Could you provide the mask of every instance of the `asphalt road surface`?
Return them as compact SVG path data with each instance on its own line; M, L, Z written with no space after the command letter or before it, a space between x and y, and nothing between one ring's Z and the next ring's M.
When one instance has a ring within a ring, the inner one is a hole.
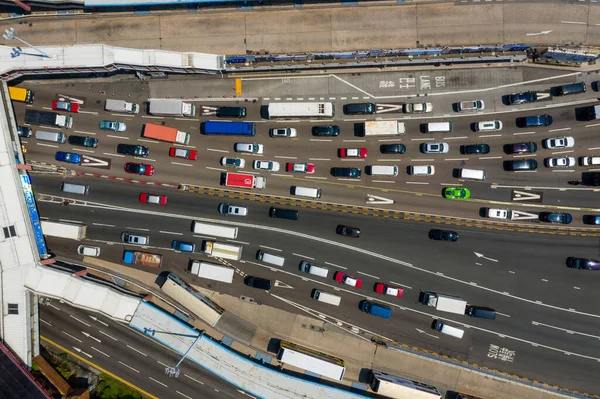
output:
M79 309L57 301L51 301L50 303L40 307L40 336L58 344L82 357L91 365L105 370L160 398L186 397L191 398L205 397L216 398L241 398L245 395L222 379L205 370L188 360L184 360L179 367L180 373L179 378L169 378L165 373L165 368L174 366L180 361L181 357L117 322L98 314Z
M598 239L589 238L494 231L457 227L460 238L456 243L431 241L426 234L434 225L307 209L301 209L298 222L268 218L269 204L234 202L250 207L247 218L224 217L217 214L216 207L224 199L168 190L168 205L163 207L137 203L140 186L108 181L94 181L90 195L66 209L60 206L59 177L34 175L33 182L38 199L40 213L50 219L82 222L88 225L88 243L101 246L103 259L119 263L124 248L133 248L119 242L122 230L150 235L150 251L165 254L162 270L172 271L194 284L236 296L245 295L270 305L297 312L296 308L272 295L339 319L392 339L449 354L476 363L543 380L550 379L560 385L593 391L595 370L581 366L600 357L593 344L597 323L595 273L568 269L565 265L566 256L598 257ZM236 242L244 245L242 263L230 262L239 269L232 285L195 278L186 273L190 259L208 259L202 253L182 254L170 250L171 240L176 239L194 242L200 248L203 238L190 232L191 220L203 219L240 226ZM461 296L471 304L492 307L499 312L496 321L482 320L438 312L417 302L419 290L428 290ZM389 320L377 319L359 311L356 304L366 297L394 305L394 317ZM451 324L469 326L463 341L439 335L429 329L433 317L442 317ZM243 285L243 275L257 275L282 282L267 293ZM314 287L342 295L342 304L339 309L312 300L309 293ZM328 279L323 279L302 273L297 268L302 259L325 265L331 270ZM78 260L75 250L78 242L48 238L50 251ZM259 249L285 256L284 268L270 267L257 261L254 256ZM403 298L384 297L372 291L376 282L401 285L405 289ZM332 277L337 270L364 280L359 290L336 283ZM334 233L338 223L361 227L361 239L341 238ZM491 344L511 350L510 360L490 358Z

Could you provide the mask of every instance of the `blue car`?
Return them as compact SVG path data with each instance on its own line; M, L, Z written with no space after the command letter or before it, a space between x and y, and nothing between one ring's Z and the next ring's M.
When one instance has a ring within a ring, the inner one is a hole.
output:
M81 156L79 154L67 152L60 152L60 151L55 153L55 160L59 161L68 162L66 163L80 164L81 160Z
M195 244L188 242L177 240L173 240L172 243L172 249L183 252L194 252L195 250Z
M544 212L540 212L539 215L539 220L542 222L551 223L566 224L570 224L572 221L572 215L568 213L558 213Z

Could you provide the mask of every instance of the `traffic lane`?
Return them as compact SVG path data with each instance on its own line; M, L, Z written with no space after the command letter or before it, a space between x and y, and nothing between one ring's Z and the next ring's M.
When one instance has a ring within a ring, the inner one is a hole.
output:
M151 244L156 247L169 248L173 239L183 239L200 245L203 237L196 236L191 232L189 219L174 219L156 221L160 216L147 215L142 221L134 212L114 212L112 210L96 209L92 212L97 220L103 220L101 224L89 228L88 236L91 239L118 241L121 231L138 230L153 237ZM445 244L453 245L453 243L433 243L427 237L429 226L420 226L413 223L399 223L390 221L379 222L371 218L361 218L360 226L363 232L360 244L351 243L350 245L360 245L361 248L392 257L398 253L391 252L388 243L378 238L383 236L396 237L403 227L411 231L401 235L408 248L428 247L427 252L429 254L432 248L431 245ZM335 242L340 239L335 235L335 226L340 223L339 215L333 215L326 212L310 212L308 217L303 218L302 224L290 224L288 220L274 225L309 235L316 234L318 236L329 237ZM250 229L241 228L237 241L248 242L250 245L256 245L256 238L265 235L264 232L258 233ZM274 238L266 239L266 246L280 249L289 243L289 238L286 234L277 233ZM85 207L74 206L69 216L70 220L77 219L85 222L86 215ZM454 246L437 247L444 248L444 254L436 251L436 256L442 256L452 265L452 252L461 247L454 243ZM312 239L304 244L302 254L308 256L320 247ZM466 270L463 275L457 273L456 278L463 279L464 282L479 276L475 273L480 269ZM421 257L415 257L417 251L407 251L402 259L417 264L423 261ZM455 264L464 264L464 253L457 254ZM483 272L482 279L489 279L491 274L493 280L496 277L494 273ZM347 217L342 221L351 220L349 223L355 224L356 217ZM486 253L487 256L500 258L495 253L498 250ZM505 269L495 269L495 273L503 274L507 272ZM507 246L514 246L514 241L508 239ZM356 256L350 256L349 262L356 262ZM473 248L467 245L467 254ZM474 235L475 237L482 236L479 232ZM270 223L265 214L265 222ZM531 293L531 288L527 287L527 292ZM499 253L505 253L506 250L500 250ZM414 232L421 230L421 235ZM367 259L362 264L369 264ZM474 253L470 256L476 260ZM369 230L377 233L369 234ZM429 262L430 258L425 259L425 262ZM528 235L523 235L527 241ZM344 259L338 255L337 259ZM361 273L372 274L367 271ZM521 290L517 290L517 296ZM499 241L499 237L494 238Z
M92 355L93 362L149 392L160 397L167 397L172 394L172 387L175 383L178 390L193 396L192 392L218 390L229 397L238 396L236 388L192 362L185 362L180 365L180 370L187 375L193 377L195 381L185 378L174 380L165 380L164 365L175 365L180 357L170 351L159 348L157 344L140 336L132 330L98 314L53 301L50 306L40 306L40 318L52 323L51 327L41 322L41 333L55 342L63 342L67 348L75 346ZM141 378L141 372L156 380L171 386L171 388ZM64 331L84 342L72 341L57 330ZM129 377L124 376L131 371L131 367L140 373L133 372ZM91 346L85 350L86 342ZM121 361L128 366L123 367ZM89 336L82 334L86 331ZM92 315L97 320L91 319Z
M595 374L595 361L552 350L541 345L533 345L528 342L521 342L487 334L470 334L472 344L467 361L494 369L503 370L514 370L514 374L540 381L551 381L556 385L585 392L598 392L597 381ZM585 354L585 344L578 353ZM469 334L470 330L466 330L465 335Z

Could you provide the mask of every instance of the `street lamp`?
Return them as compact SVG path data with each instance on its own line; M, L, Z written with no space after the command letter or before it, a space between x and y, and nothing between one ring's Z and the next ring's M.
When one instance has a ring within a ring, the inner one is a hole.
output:
M161 333L169 335L181 336L193 338L196 338L187 350L179 361L175 366L167 366L164 373L170 377L178 378L180 374L179 366L187 356L190 351L194 346L199 339L204 335L204 330L200 331L199 335L195 336L193 335L183 334L171 333L164 331L157 331L154 329L144 328L144 333L149 334L147 335L153 336L157 333Z
M18 40L24 44L40 53L43 57L47 58L51 58L50 56L41 50L35 47L16 36L16 32L14 28L10 27L10 28L6 29L2 37L7 41L14 39ZM14 58L24 53L23 52L20 47L15 47L17 48L13 48L13 52L11 53L11 57ZM27 55L35 55L33 54L29 54L25 53Z

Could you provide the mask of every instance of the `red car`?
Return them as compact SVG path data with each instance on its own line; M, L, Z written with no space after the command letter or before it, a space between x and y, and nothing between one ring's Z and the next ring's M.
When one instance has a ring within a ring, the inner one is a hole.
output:
M345 284L358 289L362 286L362 280L359 279L348 275L342 272L338 271L334 273L334 279L336 282Z
M197 151L195 150L189 150L180 148L172 147L169 150L169 156L172 157L186 159L192 160L196 160L197 158Z
M53 100L52 103L52 110L65 111L69 112L76 113L79 111L79 104L74 102L61 101L57 100Z
M340 158L366 158L367 156L367 149L365 148L341 148L338 150L338 154Z
M306 173L310 174L314 173L315 168L314 164L310 163L295 163L290 162L286 163L286 170L287 172L298 173Z
M376 283L375 286L375 292L376 292L380 294L394 296L398 297L402 297L403 293L403 288L400 287L390 286L380 283Z
M125 164L124 169L127 173L143 175L150 176L152 176L154 172L154 166L147 164L129 162Z
M139 196L139 202L144 203L162 205L166 205L167 201L167 196L163 195L155 195L148 193L141 193Z

